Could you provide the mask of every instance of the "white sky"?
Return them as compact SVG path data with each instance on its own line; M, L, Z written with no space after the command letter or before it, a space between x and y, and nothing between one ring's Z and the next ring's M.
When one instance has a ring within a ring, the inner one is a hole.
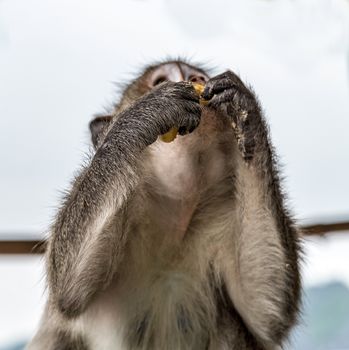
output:
M150 0L118 1L44 0L0 0L0 152L1 166L0 181L0 230L18 231L23 230L41 231L46 228L59 197L59 190L66 188L88 147L89 140L87 125L93 114L102 110L116 95L112 82L127 79L145 63L163 56L181 54L216 65L218 73L229 67L240 73L242 77L254 86L261 99L271 125L273 138L283 163L292 205L297 216L304 218L326 214L349 213L348 193L349 105L348 73L349 25L349 2L345 0L277 0L273 1L257 0L217 0L212 11L212 3L200 0Z
M348 135L349 125L349 0L217 0L213 1L193 0L130 0L126 1L104 0L95 1L71 0L0 0L0 232L43 232L52 218L60 196L59 191L66 188L89 146L88 123L94 113L99 112L117 96L112 81L128 80L144 63L171 55L183 55L214 65L218 74L228 68L233 69L254 87L261 100L270 123L274 143L281 158L291 205L298 218L309 219L325 215L349 213L349 139ZM30 334L39 313L38 307L43 285L39 280L41 268L37 258L23 258L17 261L2 257L0 261L0 278L5 283L0 290L0 343L16 334ZM328 241L318 240L305 246L309 263L304 275L308 285L336 277L349 282L349 235L341 237L335 236ZM16 312L11 312L9 297L16 301ZM22 290L28 291L26 299L21 299Z

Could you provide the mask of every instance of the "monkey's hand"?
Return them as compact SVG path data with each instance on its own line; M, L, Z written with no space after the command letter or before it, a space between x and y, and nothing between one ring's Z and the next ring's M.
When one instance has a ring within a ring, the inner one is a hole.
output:
M165 82L158 86L142 97L119 115L114 123L105 139L105 143L117 143L120 138L124 140L127 135L127 143L134 143L135 148L129 147L127 149L142 149L156 141L157 137L166 133L172 128L175 127L181 135L191 132L197 127L200 121L201 113L201 108L199 104L199 97L193 88L192 84L187 82Z
M206 85L202 97L206 100L210 100L208 106L218 110L229 118L236 137L239 149L245 161L248 162L252 160L255 154L256 145L258 144L259 131L264 128L259 104L253 92L249 90L237 75L230 70L209 80Z

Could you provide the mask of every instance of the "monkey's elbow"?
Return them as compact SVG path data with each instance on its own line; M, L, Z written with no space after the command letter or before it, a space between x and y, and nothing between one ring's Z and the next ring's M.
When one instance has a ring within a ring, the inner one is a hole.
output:
M62 297L61 296L57 302L57 306L60 313L64 316L69 319L76 318L80 313L79 307L77 307L77 305L71 303L67 298Z
M85 308L84 308L82 304L77 301L73 301L66 297L62 296L57 300L56 305L58 310L65 318L69 319L73 319L77 317L82 314Z

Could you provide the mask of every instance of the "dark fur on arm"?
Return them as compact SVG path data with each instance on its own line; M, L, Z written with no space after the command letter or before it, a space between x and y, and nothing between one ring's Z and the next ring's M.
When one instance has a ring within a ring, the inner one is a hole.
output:
M168 82L151 91L117 116L103 140L99 140L100 145L90 164L75 181L58 214L54 223L48 249L49 286L52 299L62 313L71 318L82 313L97 291L106 287L114 275L122 256L127 237L125 224L128 199L136 188L141 174L142 152L147 146L154 142L159 135L164 133L174 126L179 127L184 126L188 129L194 129L199 123L201 111L196 93L189 83L172 83Z
M299 308L300 292L300 280L298 262L299 247L297 230L285 207L273 150L271 145L267 126L254 93L245 86L237 75L230 71L211 79L207 84L203 96L210 101L209 107L219 110L230 121L235 135L239 153L236 166L236 203L235 232L231 262L223 273L226 286L235 307L250 330L267 349L283 342L291 326L295 323Z

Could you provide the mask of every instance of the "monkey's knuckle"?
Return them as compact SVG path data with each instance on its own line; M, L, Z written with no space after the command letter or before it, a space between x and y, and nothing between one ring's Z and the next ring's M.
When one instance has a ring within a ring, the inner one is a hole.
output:
M219 96L220 95L216 95L209 101L208 106L209 107L215 109L217 109L221 107L224 103L221 100Z
M222 74L224 74L224 75L232 79L233 78L239 78L237 74L230 70L228 70Z

